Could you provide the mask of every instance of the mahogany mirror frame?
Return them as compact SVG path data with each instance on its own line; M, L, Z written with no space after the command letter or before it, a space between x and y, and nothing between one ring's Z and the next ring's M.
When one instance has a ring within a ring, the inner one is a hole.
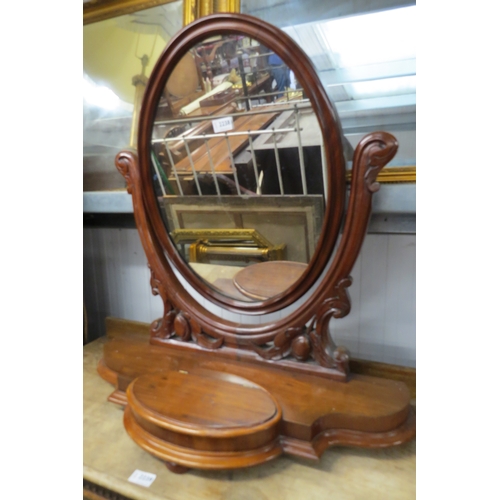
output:
M341 131L337 115L309 59L290 37L277 28L259 19L240 14L214 14L200 19L188 25L173 38L159 59L148 82L139 119L138 154L123 152L116 157L116 166L127 180L128 191L132 194L136 223L152 274L151 283L153 294L161 296L164 304L164 316L151 324L151 342L160 344L175 336L185 341L193 341L207 349L217 349L222 346L256 351L262 358L278 360L289 355L293 343L292 353L300 361L305 361L312 356L319 365L344 379L348 372L348 356L334 347L327 332L331 317L341 318L350 312L350 303L347 288L351 283L350 272L359 253L370 216L372 194L380 188L376 180L378 172L394 157L398 144L393 136L384 132L373 132L362 139L354 154L351 193L341 241L332 260L332 255L344 215L345 191L345 171ZM328 175L328 194L322 230L315 252L303 276L285 292L267 300L250 303L230 299L208 286L190 269L169 237L160 213L150 173L150 143L157 104L170 74L185 53L197 43L213 35L238 34L253 38L278 55L298 77L310 100L323 134ZM212 303L227 310L246 315L263 315L280 310L295 303L315 285L308 298L298 307L281 319L261 324L242 324L222 318L206 309L184 287L172 267L176 269L195 290Z
M138 152L142 178L147 180L150 175L150 143L154 118L158 102L170 75L178 62L194 45L214 35L238 34L253 38L281 57L298 78L305 89L318 119L322 131L330 131L329 137L323 137L327 146L325 153L328 169L328 199L322 228L329 227L328 231L322 231L313 256L303 277L283 293L264 301L245 302L227 297L205 283L192 271L168 236L160 215L152 182L144 182L144 191L146 207L156 235L172 262L194 289L216 304L239 313L258 314L273 312L291 304L304 294L316 280L329 259L337 238L342 218L345 199L345 172L341 133L334 117L335 112L309 59L290 37L277 28L259 19L239 14L219 14L205 17L187 26L174 37L160 57L150 77L141 110L138 143Z

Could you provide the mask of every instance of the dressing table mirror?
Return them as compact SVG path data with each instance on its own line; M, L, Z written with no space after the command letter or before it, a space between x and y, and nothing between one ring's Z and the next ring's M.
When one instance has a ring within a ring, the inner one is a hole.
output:
M348 288L352 281L349 275L361 248L370 215L372 194L378 190L377 174L397 152L397 140L389 133L375 132L364 137L354 152L352 180L347 211L343 138L338 116L307 56L285 33L261 20L241 14L217 14L194 21L172 38L153 70L146 89L140 115L137 153L128 150L117 155L116 166L125 178L133 200L136 223L150 268L152 293L161 297L165 313L151 324L148 344L132 336L109 341L98 369L101 376L117 387L109 400L125 406L124 427L134 441L177 473L196 469L228 469L257 465L285 453L315 460L331 445L382 447L405 443L415 435L415 418L408 389L403 383L350 373L348 350L334 344L329 333L329 322L347 315L350 310Z

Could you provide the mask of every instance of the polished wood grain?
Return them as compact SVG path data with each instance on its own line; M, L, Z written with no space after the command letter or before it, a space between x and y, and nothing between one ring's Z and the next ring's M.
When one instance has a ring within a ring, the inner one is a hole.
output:
M251 298L261 300L265 300L274 296L281 294L293 285L303 274L306 271L307 265L299 262L283 261L273 261L269 262L264 262L248 266L236 274L233 279L234 284L241 293Z
M320 459L298 459L295 455L284 453L277 458L251 468L213 471L201 470L181 475L168 473L165 462L146 452L129 437L123 426L123 410L105 401L113 387L100 378L96 370L98 360L102 358L102 349L107 340L100 338L84 346L83 379L83 477L93 483L129 498L145 500L156 500L167 497L172 500L264 500L331 499L354 500L360 499L381 500L415 500L415 439L403 444L387 448L367 448L336 446L327 448ZM156 479L148 489L128 481L129 476L136 469L156 474ZM123 324L123 329L107 330L116 338L126 329L130 329L131 322L108 319L107 323ZM148 338L148 327L138 323L144 333L142 337Z
M170 370L157 375L146 375L136 378L130 389L130 397L143 414L149 417L160 415L162 424L171 429L180 429L187 433L194 434L217 435L224 433L229 429L231 435L266 422L273 418L278 412L275 401L268 393L258 386L236 376L221 376L217 372L194 370Z
M283 452L277 439L260 448L243 451L233 451L219 450L213 451L199 450L173 443L164 437L156 436L144 423L139 423L133 417L129 406L126 406L124 416L124 425L129 434L139 446L167 464L190 468L220 470L234 469L248 467L264 463L277 457ZM174 472L178 472L170 468Z
M306 413L310 424L323 412L332 410L332 401L339 401L334 405L337 410L349 412L352 417L361 418L363 414L377 418L386 415L389 420L371 422L367 420L365 430L387 430L396 424L401 424L411 398L408 389L403 382L362 375L351 374L348 384L346 384L310 374L306 375L285 370L280 363L270 363L264 366L247 362L237 358L230 359L222 355L223 350L214 351L208 355L203 349L185 351L181 343L162 346L151 345L146 337L124 335L108 341L104 347L103 363L111 370L118 374L118 387L124 392L137 377L146 374L158 374L168 371L182 371L189 372L194 369L203 369L240 376L265 389L277 400L284 413ZM320 401L313 405L309 399L309 391L312 386ZM283 394L286 400L281 400L278 394Z
M103 365L116 374L118 392L127 393L125 423L128 434L142 447L162 460L190 468L229 468L255 465L284 453L317 460L328 446L341 445L380 447L402 444L415 435L415 417L411 409L409 391L403 382L352 374L348 384L310 375L302 375L285 370L278 364L262 367L236 359L221 358L218 350L208 357L205 351L187 351L170 345L161 347L149 344L146 335L124 334L112 338L104 347ZM115 395L115 401L123 406L124 400Z
M416 369L409 367L353 358L350 361L350 368L351 374L359 374L391 380L396 380L404 382L410 393L412 399L416 399ZM150 327L148 323L112 317L105 318L106 336L110 339L123 337L125 335L132 336L140 342L147 343L149 339Z
M127 389L127 406L124 423L126 429L134 440L141 444L147 444L156 456L168 462L186 467L211 468L227 468L254 465L275 456L280 450L277 439L282 413L275 399L262 388L251 382L235 375L215 371L194 368L187 370L171 370L151 375L143 375L134 380Z
M356 359L350 359L350 366L351 372L370 376L390 379L404 382L408 388L412 398L416 400L416 372L415 368L407 367L372 361Z
M108 396L108 401L112 403L116 404L120 406L126 406L127 404L127 400L126 393L119 389L118 389L114 391ZM120 386L117 382L116 386Z
M105 380L110 383L116 386L118 382L117 378L117 374L106 366L102 360L101 360L98 365L97 369L100 376Z

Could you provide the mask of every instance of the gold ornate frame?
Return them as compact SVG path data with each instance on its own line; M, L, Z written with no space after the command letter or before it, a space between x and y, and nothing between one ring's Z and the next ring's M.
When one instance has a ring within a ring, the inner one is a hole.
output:
M235 229L174 229L171 233L172 239L176 244L180 243L191 242L189 254L190 256L190 262L204 262L203 258L207 250L207 242L218 242L223 240L227 240L231 241L230 248L230 253L236 256L241 256L250 255L249 249L252 255L261 257L267 260L280 260L284 259L285 251L285 244L274 245L255 229L244 229L239 228ZM252 244L250 248L241 245L242 240L251 240ZM212 247L216 249L220 247Z
M92 0L83 4L83 25L88 24L128 14L142 10L173 2L174 0ZM222 12L240 12L240 0L183 0L183 25L185 26L196 19L213 13Z
M176 0L94 0L83 4L83 23L84 25L132 13L138 11L164 4L170 3Z
M416 183L416 166L405 166L403 167L390 167L382 169L378 175L376 180L380 183ZM346 173L346 181L350 184L352 177L352 171L348 170Z

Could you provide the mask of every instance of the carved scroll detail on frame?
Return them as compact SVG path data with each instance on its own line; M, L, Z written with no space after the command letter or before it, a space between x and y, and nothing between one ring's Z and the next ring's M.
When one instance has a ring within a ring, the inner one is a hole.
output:
M349 372L349 355L346 348L333 344L328 333L328 322L331 317L341 317L340 309L334 306L334 299L328 299L324 304L322 316L314 319L308 328L291 328L277 335L272 346L267 348L261 347L254 344L248 344L260 357L266 360L278 361L292 356L297 360L303 362L308 360L312 357L319 365L325 368L331 368L347 376Z
M133 167L135 159L132 153L127 151L122 151L118 153L115 159L115 165L120 173L124 178L126 182L127 188L127 192L132 195L133 189L133 184L131 170Z
M278 361L292 355L297 361L305 361L310 358L311 350L311 342L304 326L303 328L291 328L277 335L272 346L267 349L253 344L250 345L253 350L262 358L268 360Z
M164 313L163 317L153 321L150 327L151 336L162 339L167 339L175 337L185 342L193 341L203 347L211 350L220 348L224 342L224 337L216 338L212 337L203 332L201 326L195 321L188 314L173 307L169 300L165 289L161 284L154 276L154 272L151 269L151 285L153 295L160 295L163 301L164 307Z
M192 340L202 347L212 350L217 349L223 346L224 342L224 337L215 338L203 332L201 327L198 323L191 319L190 318L191 330L191 336Z
M380 188L380 183L376 181L378 175L382 169L395 155L398 148L398 144L394 137L387 133L383 132L376 132L367 136L363 139L358 147L361 152L361 163L367 163L367 168L364 177L365 184L370 193L376 193Z
M334 368L348 375L349 371L349 356L347 350L342 347L337 347L330 338L328 327L331 318L341 318L346 316L349 312L351 307L349 295L347 289L352 283L352 279L350 276L343 279L334 287L332 296L324 301L321 305L309 328L309 335L312 345L314 359L323 367Z
M349 372L349 356L345 348L335 346L329 337L328 326L331 317L340 318L346 316L350 310L350 300L346 288L352 284L352 279L349 277L342 280L332 289L332 296L324 301L308 327L293 327L279 333L275 337L270 347L263 347L253 343L242 343L240 347L252 350L265 360L276 361L292 356L299 361L307 361L312 357L320 366L337 370L347 376ZM153 295L159 295L162 299L164 307L163 317L156 320L151 324L150 331L152 336L161 339L169 339L175 337L185 342L193 342L204 348L212 350L218 349L224 345L224 337L215 337L207 334L198 323L191 318L189 314L174 307L169 300L166 289L156 277L154 272L149 265L151 272L151 286Z
M304 329L302 328L290 328L277 334L275 338L272 346L267 349L254 344L250 344L250 348L256 352L261 358L268 360L274 360L276 361L284 358L288 356L292 350L293 340L303 333Z
M134 206L134 212L142 243L145 249L151 274L150 283L153 295L161 297L163 304L163 316L151 322L150 331L151 337L164 340L177 336L184 342L194 341L206 349L216 349L222 346L224 342L224 337L215 338L203 332L201 326L191 318L189 314L175 307L162 280L158 277L152 262L158 263L154 258L155 254L149 252L150 245L154 247L154 236L149 225L142 201L142 193L140 179L137 169L137 160L135 154L129 151L122 151L115 157L115 165L127 182L127 192L132 195Z
M151 277L150 282L152 290L152 294L155 296L159 295L163 302L164 312L163 317L152 322L150 329L151 336L164 339L172 337L174 334L174 324L176 312L168 299L168 296L164 286L162 284L156 277L154 272L148 262L151 273Z

